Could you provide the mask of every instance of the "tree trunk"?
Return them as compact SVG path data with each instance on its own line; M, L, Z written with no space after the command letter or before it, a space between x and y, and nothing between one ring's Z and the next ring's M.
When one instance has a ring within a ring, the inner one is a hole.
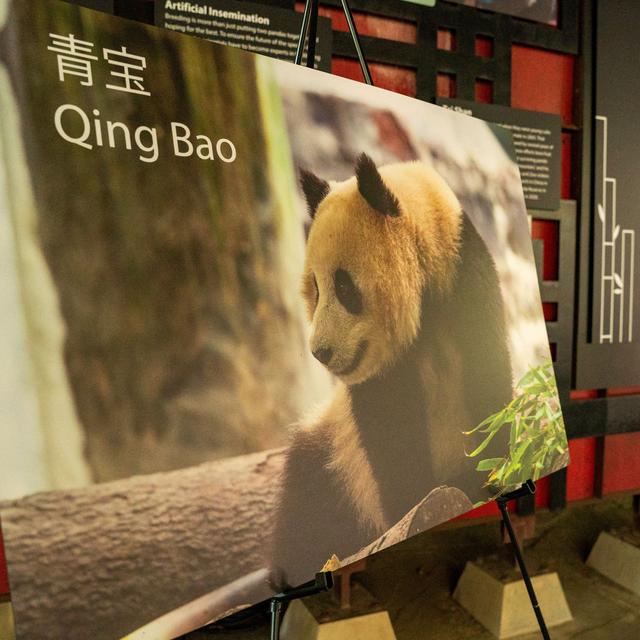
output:
M11 133L12 148L24 146L29 180L37 210L31 225L32 237L16 233L17 256L39 254L48 270L50 294L62 316L64 341L59 357L84 439L84 451L95 482L179 468L281 446L286 443L286 429L325 389L313 389L310 356L306 344L304 310L298 289L304 254L304 229L282 106L267 65L243 51L77 9L65 3L10 2L0 40L0 58L10 75L21 126ZM52 34L71 34L92 44L98 59L93 64L93 86L84 86L72 75L59 80L56 53L49 50ZM101 52L126 45L128 52L146 58L143 86L152 95L142 96L106 88L116 80ZM34 355L44 456L65 450L63 418L45 402L51 390ZM31 324L50 321L32 284L29 259L21 259L18 265L25 295L25 315ZM59 120L68 136L86 137L85 147L63 138L55 126L55 114L62 105L72 106ZM219 139L233 142L237 160L224 163L215 145ZM157 138L157 159L152 162L135 140L149 148L152 130ZM11 212L16 229L26 226L25 211L18 205ZM177 156L172 124L190 140L180 142ZM202 146L205 137L212 141L212 160ZM4 161L11 165L23 159L13 151ZM65 488L53 481L49 488Z
M143 476L75 490L43 493L0 504L12 596L16 607L18 637L25 640L112 640L185 603L266 565L279 476L284 460L283 449L205 464L186 470ZM272 593L267 582L249 600L236 605L256 602Z

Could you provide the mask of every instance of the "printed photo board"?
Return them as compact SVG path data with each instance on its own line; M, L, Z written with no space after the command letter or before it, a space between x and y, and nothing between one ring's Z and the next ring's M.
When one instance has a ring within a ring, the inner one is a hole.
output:
M491 124L342 78L54 1L2 1L1 6L1 310L0 509L18 637L115 638L213 589L242 584L227 609L257 603L275 591L307 581L334 556L344 564L453 518L532 478L536 480L566 465L569 456L548 347L519 173Z

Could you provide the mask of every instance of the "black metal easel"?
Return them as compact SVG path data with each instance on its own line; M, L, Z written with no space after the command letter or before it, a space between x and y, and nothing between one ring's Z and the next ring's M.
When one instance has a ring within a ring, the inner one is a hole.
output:
M280 634L280 626L282 609L282 605L291 601L332 589L334 584L332 572L321 572L316 574L315 579L304 584L296 588L278 594L271 598L270 603L271 623L270 640L279 640Z
M306 66L314 68L317 32L319 0L306 0L303 16L302 24L295 59L295 64L302 64L302 60L305 44L308 39ZM364 56L356 26L347 0L341 0L343 10L365 81L369 85L373 84L368 66Z
M525 563L520 546L513 528L507 507L509 501L535 494L535 485L532 480L529 480L516 490L498 497L496 500L501 513L502 519L507 530L516 558L519 567L543 638L545 640L550 640L549 633L541 610Z

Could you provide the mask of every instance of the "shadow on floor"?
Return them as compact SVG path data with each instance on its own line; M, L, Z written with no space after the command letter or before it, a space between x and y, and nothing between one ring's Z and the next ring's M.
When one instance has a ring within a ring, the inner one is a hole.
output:
M398 640L489 640L494 637L453 601L450 594L467 561L490 556L489 562L500 562L510 569L508 550L501 545L498 520L487 524L453 528L446 526L416 537L370 558L365 572L356 577L389 611ZM574 620L550 630L553 640L637 640L640 636L640 597L619 587L586 566L584 562L600 531L617 529L632 526L631 497L574 506L559 513L538 513L536 538L525 545L526 560L533 572L551 570L559 573ZM236 629L219 629L189 634L188 640L215 638L223 640L269 640L268 619L263 615L254 617ZM536 640L540 634L519 635L518 640Z

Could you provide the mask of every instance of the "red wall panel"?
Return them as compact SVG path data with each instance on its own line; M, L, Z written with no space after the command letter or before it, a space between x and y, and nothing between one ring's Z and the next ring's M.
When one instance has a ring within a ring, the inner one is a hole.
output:
M603 395L597 390L571 390L570 393L570 400L584 400L597 398Z
M570 456L571 460L567 474L567 500L572 501L590 498L594 496L595 483L594 485L597 439L595 438L581 438L583 439L571 440L569 444Z
M377 87L394 91L414 98L416 94L416 75L415 70L376 63L370 63L369 67L374 85ZM358 60L337 57L333 57L332 62L332 74L337 75L359 81L364 81Z
M359 12L352 12L359 35L369 36L412 44L416 43L417 28L415 23L408 21L366 14ZM373 84L378 87L390 90L412 97L416 97L416 75L413 69L375 63L369 63ZM359 81L364 81L358 61L346 58L333 57L331 70L333 74ZM319 7L319 15L330 18L333 30L347 32L348 27L344 13L342 9L327 7ZM304 3L298 1L295 6L297 11L302 12L304 8Z
M415 23L402 20L365 14L354 10L352 13L359 36L369 36L413 44L416 42L417 28ZM333 30L348 32L348 27L344 13L341 8L319 7L319 15L327 17L331 19ZM304 3L296 3L297 11L303 11Z
M546 477L536 482L536 488L535 503L537 508L541 508L548 507L549 502L550 490L550 481L549 477Z
M573 190L572 171L572 138L571 134L566 132L562 134L561 159L561 182L560 186L562 199L571 199L575 197Z
M9 594L9 585L7 572L6 565L6 561L2 536L2 532L0 527L0 598Z
M606 394L608 397L612 397L630 395L640 394L640 387L624 387L622 388L611 388L606 390Z
M493 82L491 81L480 78L476 79L474 89L474 98L476 102L483 103L493 103Z
M526 109L559 114L562 118L563 124L571 124L573 120L574 74L574 56L518 45L512 45L512 64L511 105L516 108Z
M602 492L602 496L619 492L636 490L640 488L640 433L631 433L605 437L604 446Z

